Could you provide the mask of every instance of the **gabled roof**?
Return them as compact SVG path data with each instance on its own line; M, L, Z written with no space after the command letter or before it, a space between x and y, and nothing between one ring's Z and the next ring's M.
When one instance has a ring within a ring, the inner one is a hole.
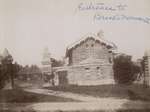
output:
M69 51L74 48L78 45L82 44L81 43L89 38L92 38L98 41L99 41L99 42L104 44L112 50L117 49L116 45L113 43L109 41L108 41L101 37L101 36L90 33L91 34L88 34L83 37L79 40L68 46L67 49L66 56L67 56Z

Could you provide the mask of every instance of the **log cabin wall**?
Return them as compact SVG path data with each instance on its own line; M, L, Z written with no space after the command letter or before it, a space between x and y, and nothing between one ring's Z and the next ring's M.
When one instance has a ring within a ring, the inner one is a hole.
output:
M71 63L71 65L77 64L82 61L90 57L94 58L95 59L102 59L106 62L110 62L108 61L112 60L112 54L110 53L109 52L108 48L106 46L99 42L94 40L95 39L89 38L91 39L88 39L83 42L79 45L78 45L74 48L72 49L72 53L70 54L72 54L70 58L72 58L69 60L73 61Z
M113 84L114 82L113 74L113 70L111 65L91 65L87 66L88 65L80 67L75 67L69 70L68 73L69 84L78 85L93 85L108 84Z

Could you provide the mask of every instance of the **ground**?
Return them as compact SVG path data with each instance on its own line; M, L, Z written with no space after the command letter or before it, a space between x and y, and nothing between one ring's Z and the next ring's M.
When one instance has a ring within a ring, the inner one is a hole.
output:
M110 97L122 99L139 100L146 101L150 101L150 88L144 87L144 86L139 84L127 85L113 85L109 84L111 85L106 85L90 86L70 86L62 87L58 86L46 88L48 89L58 91L70 92L75 93L88 95L98 97L102 97L102 98L106 97Z
M11 90L0 90L0 103L5 103L3 102L8 103L31 103L46 102L68 102L73 101L75 100L59 97L58 97L50 95L46 95L34 93L24 91L21 89L15 89Z
M148 88L143 87L143 85L139 85L135 84L137 85L110 85L88 86L72 86L60 87L54 86L56 87L43 88L27 86L28 87L19 88L11 90L0 90L0 112L150 112L150 89Z

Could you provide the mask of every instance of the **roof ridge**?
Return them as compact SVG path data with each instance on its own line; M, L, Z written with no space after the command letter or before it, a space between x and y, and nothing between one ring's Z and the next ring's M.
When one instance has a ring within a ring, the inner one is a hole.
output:
M70 45L71 46L75 43L79 42L80 41L84 39L82 38L88 38L85 36L89 34L87 32L87 34L83 36L78 40L77 40L71 44L67 46L68 49Z
M116 48L116 45L114 43L107 40L102 37L100 37L97 35L93 33L88 33L82 37L78 40L68 46L67 47L68 50L72 48L78 44L86 39L86 38L91 37L95 39L103 42L107 45L109 45Z

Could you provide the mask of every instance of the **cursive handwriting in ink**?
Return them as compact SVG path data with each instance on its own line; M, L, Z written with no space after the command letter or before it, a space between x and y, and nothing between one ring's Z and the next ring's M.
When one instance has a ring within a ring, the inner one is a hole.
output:
M126 9L127 5L123 4L114 5L110 5L103 3L95 3L91 2L89 3L80 3L78 6L79 11L91 11L89 10L95 11L102 10L105 11L103 10L108 11L122 11Z
M134 16L120 15L106 16L98 14L95 14L93 18L94 20L98 20L111 21L119 21L123 20L130 21L137 21L145 23L150 24L150 17L140 17Z

